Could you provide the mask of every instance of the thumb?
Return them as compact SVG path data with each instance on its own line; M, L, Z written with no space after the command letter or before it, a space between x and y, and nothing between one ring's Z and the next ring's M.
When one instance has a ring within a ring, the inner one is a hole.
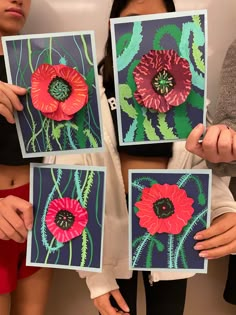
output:
M20 210L21 212L21 216L24 222L25 226L27 230L32 230L33 224L33 210L32 205L28 203L28 204L24 206L26 207L22 207Z
M130 312L130 310L123 297L118 289L116 290L111 291L111 294L120 308L123 310L121 311L128 312L126 313Z

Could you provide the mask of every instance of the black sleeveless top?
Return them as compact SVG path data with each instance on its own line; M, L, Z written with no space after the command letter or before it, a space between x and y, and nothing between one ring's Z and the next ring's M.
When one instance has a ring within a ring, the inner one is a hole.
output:
M0 114L0 164L13 166L26 165L32 162L42 162L42 158L27 158L23 159L21 152L15 124L11 124L7 122L5 118ZM0 56L0 81L7 82L6 72L4 60L4 56Z
M163 143L132 145L124 145L120 146L119 143L118 130L117 115L116 108L112 108L109 106L111 113L112 118L117 142L117 148L118 152L122 152L126 153L130 155L140 156L153 157L168 157L168 158L172 157L172 150L173 144L171 143ZM115 97L115 93L114 88L108 87L105 89L105 93L108 100Z

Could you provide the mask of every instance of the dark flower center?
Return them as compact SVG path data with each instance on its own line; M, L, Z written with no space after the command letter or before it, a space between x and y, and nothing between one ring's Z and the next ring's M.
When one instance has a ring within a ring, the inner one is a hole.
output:
M167 95L174 87L175 85L175 81L173 77L169 72L165 70L161 70L153 77L152 82L152 86L155 91L156 92L160 95L163 96Z
M57 226L63 230L67 230L71 228L75 220L75 216L70 212L66 210L60 210L57 214L54 221Z
M175 212L174 210L174 206L172 202L169 198L160 198L162 199L158 199L154 204L153 202L153 209L155 213L158 217L159 218L163 219L171 216Z
M67 99L68 99L71 94L72 90L72 88L70 84L67 81L60 77L56 76L50 83L48 89L49 94L55 99L58 101L63 102Z

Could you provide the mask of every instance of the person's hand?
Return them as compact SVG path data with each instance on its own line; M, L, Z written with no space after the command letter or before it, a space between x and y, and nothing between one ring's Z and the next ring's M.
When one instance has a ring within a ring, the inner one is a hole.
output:
M234 130L230 129L225 125L216 125L208 127L204 136L203 140L199 142L200 139L204 132L204 125L200 124L194 128L188 137L186 144L186 149L191 152L212 163L229 162L236 160L236 133Z
M222 257L236 252L236 213L226 213L216 218L212 223L212 226L204 230L197 233L194 238L198 241L193 248L200 251L199 256L209 259L214 259Z
M24 242L26 239L28 230L32 230L33 220L33 212L32 205L28 202L20 198L13 196L8 196L0 200L0 239L5 240L13 240L20 243Z
M116 315L118 314L129 315L129 308L126 303L119 290L117 289L118 290L114 290L109 293L102 295L94 299L94 304L95 306L101 314L102 315ZM110 302L110 296L112 296L115 300L117 304L120 308L120 309L124 311L120 311L112 306Z
M1 115L6 118L6 120L10 123L15 123L15 118L14 120L13 111L15 110L20 111L24 108L20 101L18 97L18 96L25 95L27 91L25 88L22 88L18 86L5 83L0 81L0 115Z

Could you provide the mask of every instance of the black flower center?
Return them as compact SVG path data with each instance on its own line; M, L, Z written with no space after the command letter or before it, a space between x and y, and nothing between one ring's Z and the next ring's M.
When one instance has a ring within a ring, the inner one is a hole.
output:
M71 228L75 220L75 216L70 212L66 210L60 210L57 214L54 221L57 226L63 230L67 230Z
M72 88L70 84L67 81L60 77L56 76L50 83L48 89L49 94L55 99L58 101L63 102L67 99L68 99L71 94L72 90Z
M153 203L153 209L155 213L158 217L159 218L163 219L171 216L175 212L174 210L174 206L172 202L169 198L162 198Z
M153 77L152 82L152 86L155 91L156 92L160 95L163 96L167 95L174 87L175 85L175 81L173 77L169 72L165 70L161 70Z

